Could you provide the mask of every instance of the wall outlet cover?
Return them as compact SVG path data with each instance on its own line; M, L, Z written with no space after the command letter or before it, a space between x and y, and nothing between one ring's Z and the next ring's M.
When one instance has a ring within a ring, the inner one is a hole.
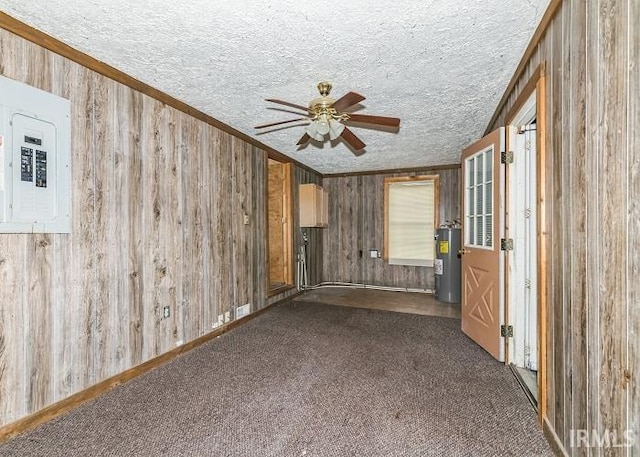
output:
M249 314L250 314L250 304L248 303L244 305L237 308L236 313L236 318L244 317L245 316Z

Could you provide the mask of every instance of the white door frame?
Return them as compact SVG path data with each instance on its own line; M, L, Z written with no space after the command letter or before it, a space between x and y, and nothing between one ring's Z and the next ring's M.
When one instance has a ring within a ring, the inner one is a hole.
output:
M509 150L513 152L513 163L509 165L508 180L507 185L509 194L506 224L508 228L508 237L513 239L513 251L509 252L507 277L508 297L507 301L509 320L513 328L513 338L508 346L508 360L516 366L536 371L538 370L538 332L537 243L537 210L536 206L537 186L536 174L537 160L535 124L531 124L536 118L536 92L535 89L513 118L509 127Z
M549 290L548 286L550 278L547 265L551 248L549 233L550 208L547 202L547 198L550 194L549 181L550 172L546 149L547 137L547 127L546 123L547 111L546 62L542 62L532 73L530 78L520 91L510 110L506 114L506 125L514 124L518 114L522 111L522 107L529 101L532 93L536 94L536 168L536 197L537 225L536 229L537 247L536 255L537 259L536 267L538 296L537 308L538 324L538 387L537 406L539 423L543 424L543 420L547 415L547 368L548 363L547 356L547 305L549 298ZM506 307L507 321L510 321L509 308ZM506 282L509 283L508 270L505 270ZM509 337L507 341L507 347L511 346Z

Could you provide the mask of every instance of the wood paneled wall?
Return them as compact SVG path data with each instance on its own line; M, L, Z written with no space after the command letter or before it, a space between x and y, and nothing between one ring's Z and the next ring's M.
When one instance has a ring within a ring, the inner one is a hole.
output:
M414 176L424 174L439 174L440 186L439 214L440 224L460 217L460 168L444 168L440 169L417 170L407 173L361 175L338 177L324 177L323 184L329 195L329 225L324 231L324 247L323 282L345 282L381 286L426 289L434 289L434 268L390 265L383 258L371 258L368 250L375 249L382 252L384 240L384 178L394 176Z
M597 1L564 0L546 31L492 128L504 125L508 112L532 74L541 63L546 63L547 175L547 213L550 262L547 266L547 302L548 364L547 419L570 455L640 455L640 251L640 1L602 0ZM609 435L610 444L631 444L631 447L611 447L592 441L594 448L578 447L577 434L586 429L590 441ZM624 434L628 429L633 435L634 441L626 442Z
M249 302L254 311L294 293L295 289L266 299L266 207L265 184L267 153L240 139L10 33L0 29L0 74L72 100L72 234L0 234L0 427L108 378L211 331L217 316ZM296 166L294 174L296 183L321 182L321 177ZM309 248L313 258L322 260L322 239L314 233ZM163 318L163 307L170 307L170 318ZM244 225L243 215L249 215L250 225Z

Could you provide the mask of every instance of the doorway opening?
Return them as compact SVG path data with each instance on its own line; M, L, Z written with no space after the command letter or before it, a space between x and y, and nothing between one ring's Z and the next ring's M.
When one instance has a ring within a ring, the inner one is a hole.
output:
M462 257L462 300L461 313L462 331L498 360L509 364L536 409L541 423L546 414L547 348L546 344L548 271L546 265L550 250L547 222L550 218L546 199L549 191L546 177L549 173L545 147L546 107L545 63L537 68L506 116L507 126L495 129L462 151L463 206L464 210L463 245L459 253Z
M539 322L540 318L538 310L538 247L537 243L538 223L537 192L538 192L537 167L538 159L536 90L533 91L512 119L508 131L509 150L513 152L513 162L509 167L506 178L507 184L507 235L513 242L513 250L508 260L507 273L507 302L509 321L513 328L513 338L509 341L508 358L511 366L533 405L538 408L539 392Z
M268 291L270 296L278 293L293 286L292 225L292 199L291 164L282 162L269 158L267 169L267 237Z

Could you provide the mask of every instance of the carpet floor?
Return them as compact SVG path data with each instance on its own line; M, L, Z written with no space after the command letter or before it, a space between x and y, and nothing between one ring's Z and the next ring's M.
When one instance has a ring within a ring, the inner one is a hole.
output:
M290 302L279 306L236 329L40 427L0 445L1 456L327 456L541 456L553 455L536 423L536 415L508 367L497 362L460 332L460 320L318 304Z

